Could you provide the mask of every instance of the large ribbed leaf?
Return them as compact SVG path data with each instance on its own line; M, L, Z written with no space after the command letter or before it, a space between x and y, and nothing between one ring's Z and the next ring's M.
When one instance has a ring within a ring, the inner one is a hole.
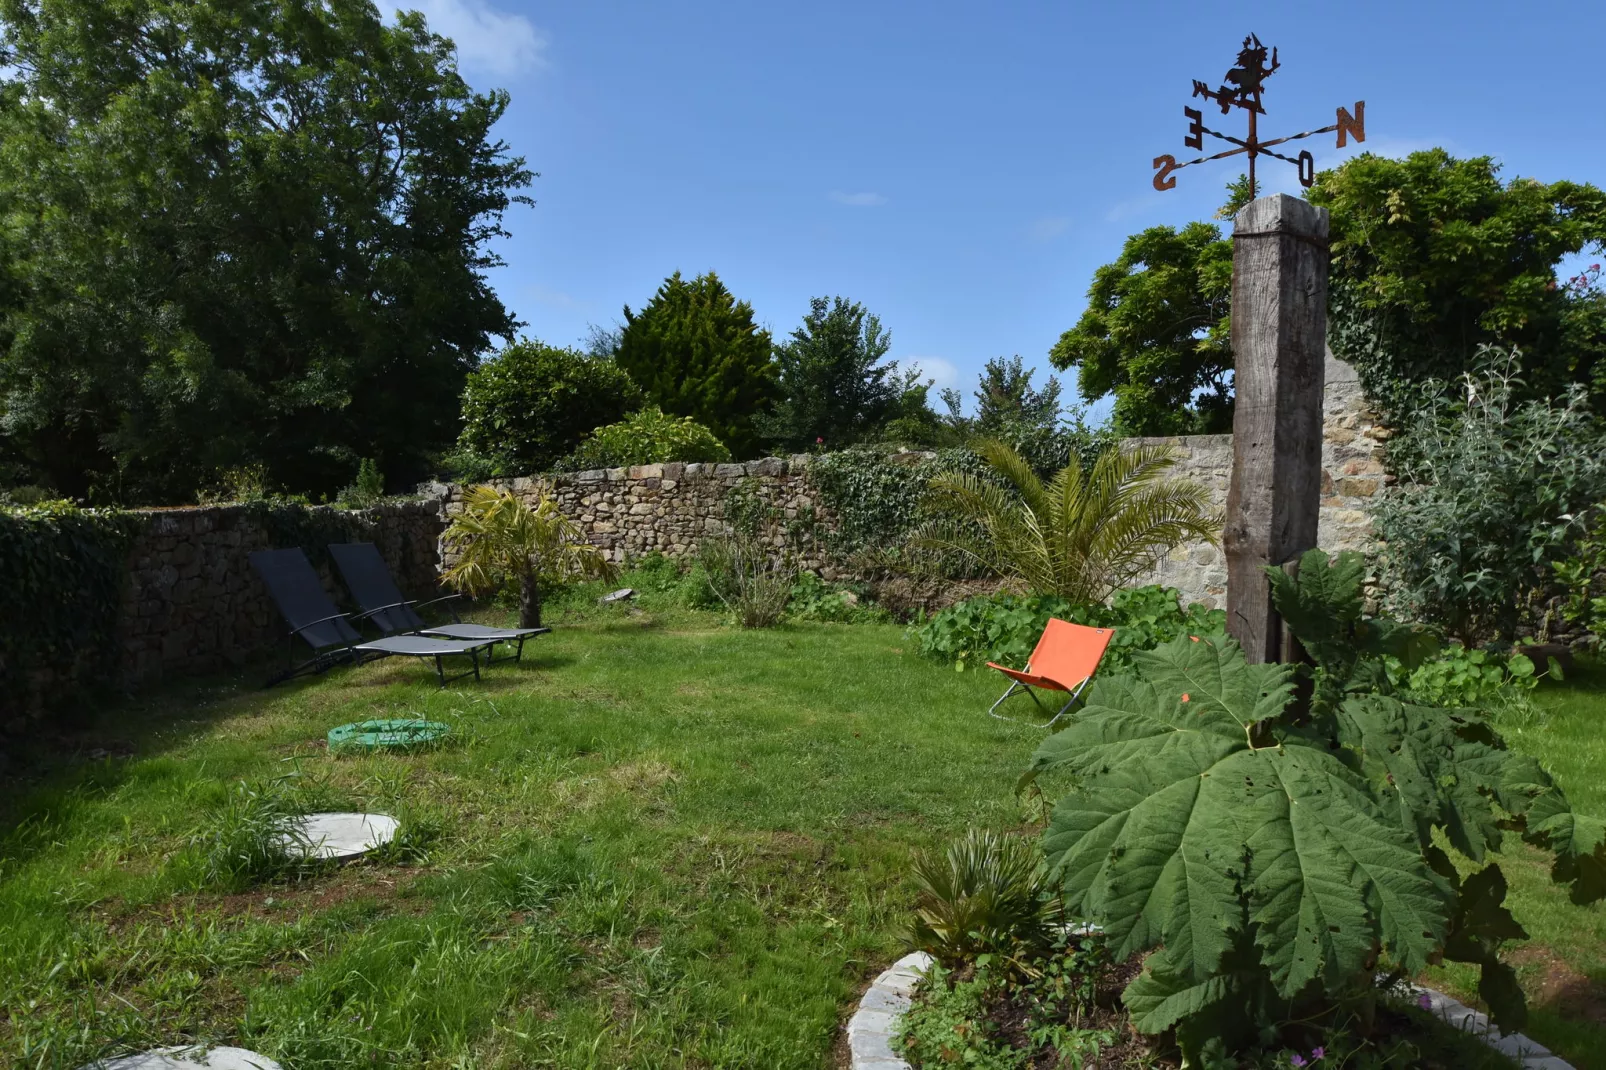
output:
M1038 769L1062 768L1076 774L1076 787L1054 810L1044 846L1063 883L1070 909L1104 926L1121 956L1162 944L1175 993L1210 980L1246 916L1275 989L1290 998L1313 979L1340 988L1369 966L1381 946L1407 970L1424 967L1446 932L1449 888L1425 863L1415 837L1373 799L1365 779L1323 746L1292 737L1283 745L1255 746L1288 703L1292 686L1289 666L1249 666L1235 643L1181 640L1141 658L1141 680L1107 680L1092 688L1086 707L1069 727L1046 740L1034 763Z

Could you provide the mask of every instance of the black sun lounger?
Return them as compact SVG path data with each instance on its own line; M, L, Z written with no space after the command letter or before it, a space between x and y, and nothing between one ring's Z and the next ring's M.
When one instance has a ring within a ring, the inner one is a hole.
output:
M502 628L462 622L448 604L455 623L427 626L415 609L439 603L448 603L459 596L454 594L424 602L405 600L377 547L368 541L344 544L331 544L328 548L351 594L369 619L386 635L415 635L475 642L504 642L517 646L512 660L520 660L525 640L549 632L549 628ZM488 656L487 663L508 658L495 659Z
M337 610L301 548L256 551L249 555L250 562L263 581L290 628L287 637L291 652L289 660L294 661L293 646L298 637L313 649L313 657L269 679L267 687L305 673L319 673L342 661L356 662L391 655L432 658L441 684L470 675L468 671L449 678L443 673L442 657L467 654L473 660L472 676L479 677L479 651L491 645L490 641L458 641L410 636L393 636L365 642L351 621L355 619Z

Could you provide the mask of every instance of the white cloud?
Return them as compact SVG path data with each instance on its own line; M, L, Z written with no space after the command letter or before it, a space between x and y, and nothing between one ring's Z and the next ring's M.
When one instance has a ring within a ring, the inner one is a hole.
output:
M1032 241L1047 242L1066 232L1070 225L1071 219L1065 216L1046 216L1032 221L1027 228L1027 235Z
M955 386L959 383L959 372L955 365L949 361L939 357L915 356L898 358L899 369L919 368L921 379L934 379L933 391L939 391L944 388Z
M830 199L838 203L855 207L875 207L887 203L887 198L879 193L869 192L849 193L835 191L830 194Z
M511 77L544 67L548 37L525 17L497 10L484 0L403 0L405 6L419 10L425 15L431 30L453 40L457 47L460 62L466 67L484 71L499 77Z

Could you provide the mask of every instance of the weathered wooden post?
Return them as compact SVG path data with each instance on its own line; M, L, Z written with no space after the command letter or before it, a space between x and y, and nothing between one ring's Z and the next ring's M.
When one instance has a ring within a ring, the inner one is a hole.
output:
M1227 626L1252 664L1284 660L1283 627L1272 605L1265 566L1282 564L1317 544L1321 472L1322 416L1329 263L1329 212L1292 196L1280 194L1252 201L1235 216L1231 340L1235 358L1234 456L1223 536L1228 575Z

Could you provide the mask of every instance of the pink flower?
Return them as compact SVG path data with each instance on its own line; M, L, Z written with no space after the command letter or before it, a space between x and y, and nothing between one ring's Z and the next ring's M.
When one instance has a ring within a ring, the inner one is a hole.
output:
M1307 1065L1306 1060L1298 1054L1294 1054L1290 1056L1290 1063L1295 1067L1303 1067Z
M823 437L817 437L816 444L823 444Z
M1311 1052L1313 1062L1314 1061L1318 1061L1325 1057L1325 1051L1324 1047L1319 1046Z

